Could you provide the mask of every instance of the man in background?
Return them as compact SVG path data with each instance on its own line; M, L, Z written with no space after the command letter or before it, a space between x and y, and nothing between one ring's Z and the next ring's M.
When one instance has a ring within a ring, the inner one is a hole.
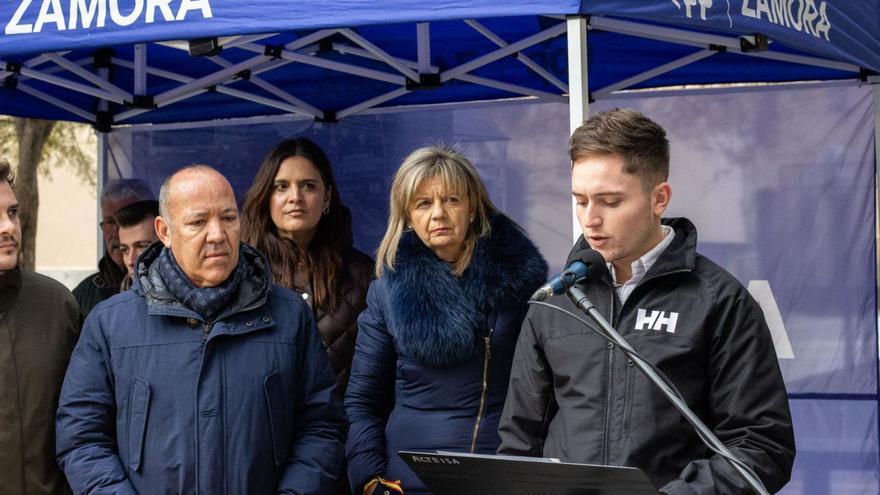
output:
M77 338L81 322L80 311L71 293L60 283L42 275L22 269L19 265L21 234L18 203L13 187L13 179L10 163L0 159L0 495L57 495L70 493L67 483L55 460L55 437L54 420L58 397L68 360Z
M158 240L155 228L155 220L159 213L159 202L154 200L147 200L131 204L118 210L114 216L119 229L119 245L127 272L121 284L120 291L128 290L131 286L134 275L135 262L140 254L154 242Z
M147 183L139 179L118 179L107 182L102 191L100 202L102 217L100 224L104 246L104 255L98 263L98 272L90 275L78 284L73 293L85 316L100 302L119 292L122 281L126 274L123 258L119 243L119 230L114 214L121 208L135 202L156 199Z

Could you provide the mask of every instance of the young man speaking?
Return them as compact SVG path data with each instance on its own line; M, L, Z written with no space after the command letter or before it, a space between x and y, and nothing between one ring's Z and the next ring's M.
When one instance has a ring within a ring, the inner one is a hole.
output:
M674 383L686 402L736 456L754 470L770 492L779 491L790 478L795 449L787 397L770 334L759 306L738 281L716 264L696 252L697 236L695 226L685 218L660 219L672 196L668 180L669 146L663 128L634 110L617 110L594 115L571 136L572 190L583 235L573 249L593 248L605 258L609 270L602 280L580 286L603 315L645 359L656 366ZM552 457L569 462L640 467L663 494L744 494L752 491L728 463L705 446L685 419L615 346L568 316L546 307L533 306L524 322L513 363L510 388L499 430L502 441L499 454ZM565 295L552 298L551 303L579 313Z

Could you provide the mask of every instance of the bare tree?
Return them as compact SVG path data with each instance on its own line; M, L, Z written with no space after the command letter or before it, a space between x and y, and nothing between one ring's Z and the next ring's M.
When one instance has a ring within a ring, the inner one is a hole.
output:
M95 172L93 160L83 151L82 132L78 132L82 125L73 123L13 117L0 118L0 156L8 157L16 167L15 190L21 207L22 241L21 264L23 268L34 270L35 261L37 222L39 206L38 176L51 177L51 165L72 167L83 182L95 186Z

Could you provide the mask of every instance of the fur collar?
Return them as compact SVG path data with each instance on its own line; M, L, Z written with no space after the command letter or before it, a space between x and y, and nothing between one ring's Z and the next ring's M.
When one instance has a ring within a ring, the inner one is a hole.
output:
M482 330L489 314L497 311L524 306L530 295L545 281L548 266L538 250L515 223L500 213L491 216L491 236L477 241L470 265L459 279L452 274L449 264L440 259L411 231L404 233L399 244L395 262L395 269L387 273L392 318L397 329L397 340L402 351L428 366L447 367L463 362L472 356L477 331Z

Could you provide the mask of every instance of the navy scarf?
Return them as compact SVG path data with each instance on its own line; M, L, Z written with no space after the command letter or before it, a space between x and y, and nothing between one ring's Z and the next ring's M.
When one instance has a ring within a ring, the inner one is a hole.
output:
M185 307L201 315L207 322L211 322L227 304L237 292L243 278L244 265L240 260L235 270L224 282L217 286L200 288L195 287L180 267L169 249L163 248L156 262L159 275L165 283L168 291Z

